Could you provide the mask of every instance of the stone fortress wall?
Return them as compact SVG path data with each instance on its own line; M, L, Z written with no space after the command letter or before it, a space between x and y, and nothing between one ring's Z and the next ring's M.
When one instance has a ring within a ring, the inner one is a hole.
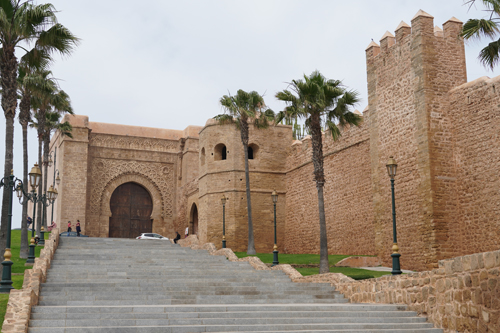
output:
M389 266L392 241L392 227L390 182L385 165L392 154L398 162L398 173L396 177L396 200L399 247L402 267L419 270L436 268L439 260L467 254L496 250L500 242L499 194L500 141L498 135L500 128L498 83L500 78L491 79L483 78L467 83L463 41L457 37L462 25L455 17L444 23L443 29L434 26L432 16L420 10L411 22L411 27L403 22L397 28L395 37L387 31L379 45L373 42L366 49L369 99L369 108L364 113L363 127L348 129L337 143L326 138L325 159L326 185L325 189L327 224L330 252L346 254L376 254ZM317 206L299 204L304 196L315 201L316 191L312 177L310 143L306 140L295 142L287 162L287 193L286 250L293 252L318 252L319 227Z
M421 10L411 21L411 26L403 22L396 29L395 36L387 32L378 44L372 42L366 50L369 105L363 112L363 126L345 129L341 138L335 143L328 135L324 135L325 173L325 203L330 254L373 254L379 256L385 265L389 265L392 240L390 182L385 165L391 154L397 159L396 194L398 237L402 268L420 270L436 268L439 260L480 252L497 250L500 242L500 179L498 175L500 164L500 108L499 78L483 78L467 83L463 41L457 37L463 24L454 17L443 24L443 29L435 27L432 16ZM193 232L197 217L198 235L202 243L211 242L220 247L222 236L222 194L229 198L226 207L226 245L236 251L246 251L248 234L243 151L239 133L234 125L218 125L210 119L204 127L190 126L183 131L156 129L89 122L87 116L66 116L74 126L73 139L54 136L50 149L57 147L57 164L62 180L55 209L56 222L81 219L84 234L103 237L109 236L110 195L121 184L134 181L147 189L153 200L153 231L171 237L188 227ZM275 189L280 193L277 205L278 245L281 253L319 253L319 230L316 187L314 183L310 137L294 142L290 126L279 125L265 130L250 129L250 145L254 150L254 159L249 160L255 243L257 252L271 252L273 245L273 207L270 193ZM220 156L223 145L228 153L225 160Z

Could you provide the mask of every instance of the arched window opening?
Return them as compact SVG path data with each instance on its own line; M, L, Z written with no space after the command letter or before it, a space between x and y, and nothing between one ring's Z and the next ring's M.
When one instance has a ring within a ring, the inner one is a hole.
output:
M248 147L248 158L249 160L258 158L257 157L257 155L259 147L255 144L250 144Z
M194 234L197 235L198 233L198 211L197 207L195 203L193 203L191 208L190 219L190 234Z
M200 162L202 166L205 164L205 148L203 147L200 154Z
M227 149L225 145L221 143L216 145L214 151L214 160L226 160L227 158L227 153L228 153Z
M226 160L227 158L227 151L226 146L223 146L221 153L222 154L221 158L222 160Z

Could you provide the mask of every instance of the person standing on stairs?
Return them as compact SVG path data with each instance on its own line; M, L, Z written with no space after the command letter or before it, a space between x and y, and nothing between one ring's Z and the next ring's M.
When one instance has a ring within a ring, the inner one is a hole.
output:
M76 225L77 236L80 237L81 229L80 225L80 221L78 219Z
M71 232L72 228L71 227L71 221L68 221L68 227L67 232Z
M174 239L174 243L177 244L178 240L182 238L181 237L180 235L176 230L176 237Z
M187 227L185 231L185 238L187 238L189 234L189 227Z

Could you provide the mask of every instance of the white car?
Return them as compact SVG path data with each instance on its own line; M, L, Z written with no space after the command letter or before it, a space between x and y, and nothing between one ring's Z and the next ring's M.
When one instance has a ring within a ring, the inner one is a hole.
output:
M135 238L138 239L142 239L163 240L169 240L169 238L163 236L155 233L143 233L139 236Z

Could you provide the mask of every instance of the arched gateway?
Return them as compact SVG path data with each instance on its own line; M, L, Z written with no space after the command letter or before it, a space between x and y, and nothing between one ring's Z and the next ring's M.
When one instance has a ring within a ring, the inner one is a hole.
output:
M110 207L112 215L109 219L109 237L120 238L133 238L139 236L139 233L152 232L152 220L151 216L153 209L153 205L151 197L148 191L140 185L132 182L128 182L117 187L111 196Z

